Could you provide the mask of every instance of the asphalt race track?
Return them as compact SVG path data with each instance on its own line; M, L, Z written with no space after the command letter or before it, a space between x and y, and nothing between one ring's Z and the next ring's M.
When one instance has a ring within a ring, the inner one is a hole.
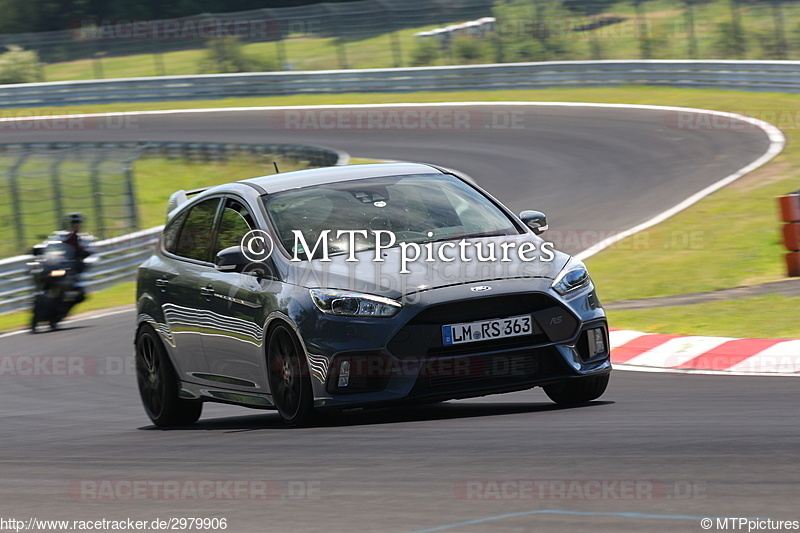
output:
M580 408L556 408L540 390L414 408L348 412L328 417L318 428L286 429L276 413L208 404L198 425L165 431L152 427L140 404L132 368L133 310L63 324L63 329L34 336L24 333L0 336L0 516L21 519L167 519L171 517L227 517L229 531L631 531L702 531L701 518L736 517L799 520L796 489L800 485L798 392L796 379L614 372L608 392L598 401ZM427 161L462 170L515 210L534 207L547 212L553 229L619 231L634 226L759 158L768 148L766 135L756 128L678 129L668 113L658 111L544 106L523 109L518 129L477 126L468 130L286 129L270 111L142 116L135 127L112 131L0 131L0 142L146 140L313 143L339 149L360 157ZM457 108L483 116L512 109L487 106ZM180 486L181 496L168 499L159 488ZM244 490L234 494L221 486L236 481ZM217 483L210 493L203 480Z

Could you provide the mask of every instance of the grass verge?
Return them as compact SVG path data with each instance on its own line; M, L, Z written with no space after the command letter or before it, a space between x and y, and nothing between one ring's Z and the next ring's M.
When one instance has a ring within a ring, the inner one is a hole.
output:
M794 298L777 295L769 295L736 300L720 301L684 306L661 307L643 310L609 311L609 320L613 327L650 333L757 338L800 338L800 328L797 322L797 310L800 306L800 298Z
M75 307L69 315L72 316L82 313L126 305L132 305L135 301L135 282L125 282L94 293L90 294L85 301ZM0 315L0 331L7 331L20 329L29 327L31 316L30 311L21 311L17 312ZM47 327L43 325L39 327Z

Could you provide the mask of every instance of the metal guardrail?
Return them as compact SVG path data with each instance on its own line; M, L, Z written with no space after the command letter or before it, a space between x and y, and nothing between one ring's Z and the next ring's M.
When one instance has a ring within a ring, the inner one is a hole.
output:
M153 246L157 243L163 226L159 226L119 237L95 242L93 246L97 260L83 276L83 282L88 291L97 291L121 282L135 279L136 269L149 255ZM0 260L0 314L27 309L30 305L32 282L27 263L33 259L33 255L25 255L2 260Z
M759 91L800 92L800 61L613 60L609 61L587 61L495 64L485 65L258 73L179 76L4 85L0 85L0 107L71 106L125 102L171 101L284 95L394 92L533 89L552 87L610 87L628 85L641 85L686 88L709 88Z
M84 147L96 150L100 149L139 148L142 153L167 157L214 161L242 154L260 155L265 154L277 155L296 160L306 161L312 166L327 166L347 163L348 155L331 149L311 146L271 144L245 145L239 144L161 142L157 143L30 143L10 145L0 145L0 154L22 148L45 150L55 150L67 147ZM96 242L93 246L97 260L83 275L83 281L89 292L100 290L121 282L135 279L136 269L150 254L153 246L158 242L162 226ZM0 314L23 310L30 307L31 293L33 286L27 263L34 259L31 254L0 260Z
M316 146L281 144L265 144L161 142L143 141L141 142L73 142L43 143L18 143L0 144L0 155L19 152L36 152L45 153L68 149L91 151L115 150L136 152L139 156L146 155L194 161L220 161L241 156L273 155L297 161L307 162L309 166L320 167L346 164L349 158L348 154L337 150Z

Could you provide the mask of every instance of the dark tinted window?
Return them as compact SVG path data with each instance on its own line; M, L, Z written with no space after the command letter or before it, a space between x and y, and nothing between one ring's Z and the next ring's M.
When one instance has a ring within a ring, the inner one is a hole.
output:
M243 238L254 226L253 219L249 212L242 203L235 200L227 200L221 216L218 235L214 255L223 249L234 246L239 246Z
M164 249L169 252L174 253L177 246L179 232L186 218L186 212L184 212L170 220L165 227L163 232L162 241Z
M193 207L190 211L182 227L175 247L172 252L183 257L204 261L210 261L210 251L213 240L213 223L220 200L217 198L204 201Z
M281 243L290 254L294 254L295 230L299 230L309 245L313 245L325 230L333 230L328 234L330 254L348 253L348 238L335 239L337 230L388 230L394 233L398 241L425 242L492 236L520 234L514 222L490 200L477 190L457 178L447 175L416 175L410 176L372 178L333 183L291 190L266 197L266 207L279 235ZM355 241L356 251L374 248L374 239L357 236Z

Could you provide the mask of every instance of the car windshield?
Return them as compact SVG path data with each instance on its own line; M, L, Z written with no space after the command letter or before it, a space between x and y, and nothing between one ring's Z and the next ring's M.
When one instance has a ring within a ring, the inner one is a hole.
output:
M284 249L291 255L307 259L307 255L301 243L296 251L295 230L299 230L312 250L325 230L331 230L327 237L329 255L348 253L350 236L345 233L337 239L337 231L366 230L368 237L355 236L355 247L357 252L374 249L376 237L372 232L381 230L393 232L397 242L415 242L419 243L488 236L515 235L521 233L515 223L498 207L480 192L456 177L442 174L382 177L340 182L302 188L264 197L266 207ZM318 246L314 258L319 258L323 246ZM384 234L382 244L388 243L388 235Z

